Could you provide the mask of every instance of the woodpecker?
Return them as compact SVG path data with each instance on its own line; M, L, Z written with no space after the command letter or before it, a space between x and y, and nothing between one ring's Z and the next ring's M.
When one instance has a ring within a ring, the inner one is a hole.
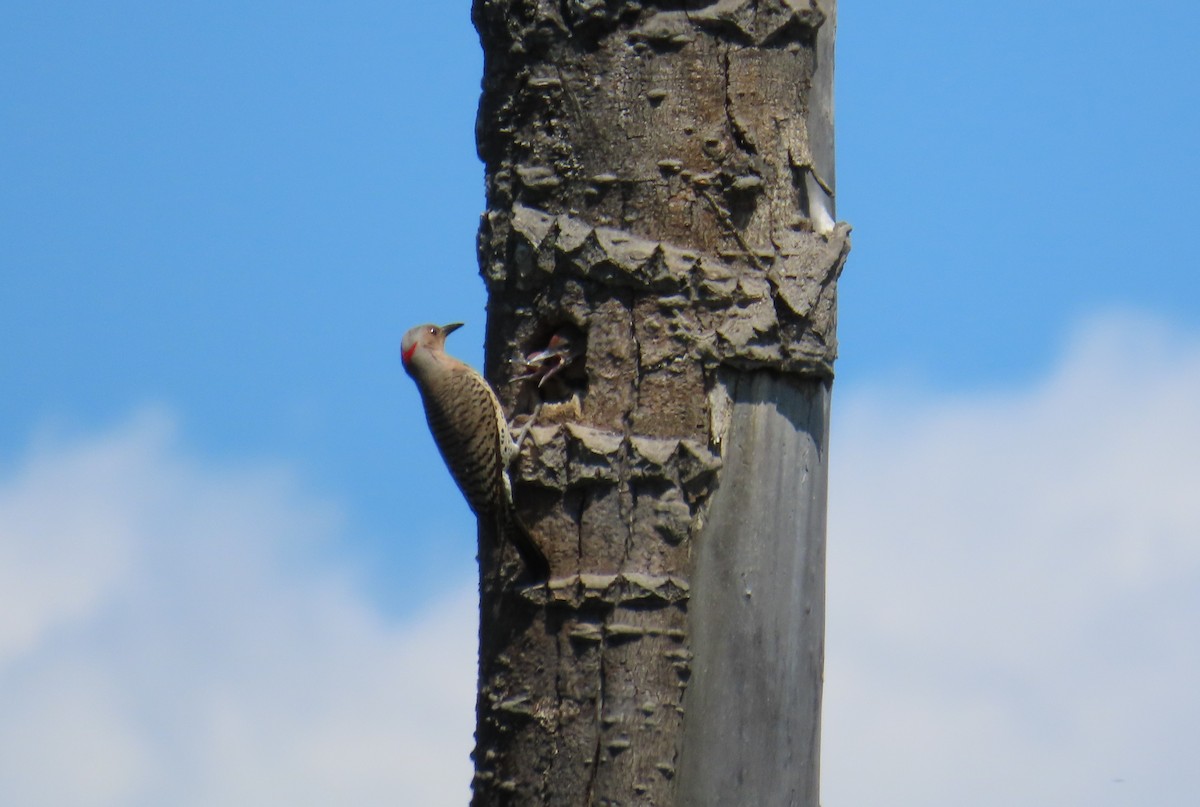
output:
M512 540L529 572L537 580L546 580L549 574L548 561L514 512L508 468L519 452L520 439L514 439L496 394L484 378L471 367L445 352L445 338L463 324L452 323L444 326L426 324L409 329L402 339L401 355L404 368L417 385L434 440L451 474L478 519L493 519L498 528Z

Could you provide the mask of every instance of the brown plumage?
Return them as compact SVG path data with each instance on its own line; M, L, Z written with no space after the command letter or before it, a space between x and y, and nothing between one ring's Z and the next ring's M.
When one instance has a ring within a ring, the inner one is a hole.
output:
M506 470L518 451L497 397L485 379L471 367L445 352L445 338L462 324L453 323L445 326L423 325L408 330L402 341L402 358L406 371L416 382L434 440L449 470L477 517L491 519L513 542L532 575L538 579L546 579L549 571L547 560L513 512L511 488Z

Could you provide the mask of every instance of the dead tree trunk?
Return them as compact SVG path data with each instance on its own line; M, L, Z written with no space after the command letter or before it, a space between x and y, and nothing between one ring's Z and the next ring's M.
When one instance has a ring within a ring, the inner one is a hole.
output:
M486 57L477 139L487 173L488 208L480 228L480 263L489 291L487 370L511 415L540 410L515 473L516 508L554 567L547 584L524 583L507 543L481 531L481 639L474 805L816 805L824 616L824 537L829 395L835 354L835 283L849 248L847 227L834 224L832 122L834 0L475 0L474 16Z

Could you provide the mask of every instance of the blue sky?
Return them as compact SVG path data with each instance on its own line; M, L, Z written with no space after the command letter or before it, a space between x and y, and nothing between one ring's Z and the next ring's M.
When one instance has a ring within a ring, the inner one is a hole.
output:
M352 12L330 4L122 4L117 10L42 3L12 9L3 33L2 214L8 236L0 243L1 307L9 350L0 355L0 375L17 393L0 398L0 452L11 458L38 427L85 431L114 423L148 402L171 407L196 451L235 463L251 456L283 460L345 503L356 525L353 551L392 572L409 563L456 564L464 545L426 547L435 526L429 495L458 511L451 530L468 521L450 486L432 485L427 470L438 461L420 430L414 394L395 361L399 334L419 321L468 321L456 349L477 364L481 355L484 294L474 259L474 233L482 202L482 169L474 154L473 133L481 57L465 4L358 4ZM1200 278L1189 253L1192 188L1200 184L1199 98L1187 25L1198 15L1184 4L1153 3L1135 18L1115 4L1018 5L846 6L840 24L837 97L840 215L855 226L855 250L841 286L839 394L865 384L914 382L949 391L1028 381L1046 370L1072 327L1091 310L1132 306L1195 325L1200 317Z
M233 591L247 625L274 633L278 614L310 614L280 657L301 661L305 644L411 676L417 650L451 640L435 605L466 616L474 556L472 520L428 439L415 392L398 363L398 339L411 324L465 320L456 352L479 364L485 310L473 239L484 200L473 140L481 58L467 3L4 3L0 40L0 438L0 577L28 579L29 621L0 624L0 682L32 669L54 670L89 709L130 727L130 750L102 785L54 804L160 803L169 786L145 782L155 765L228 805L248 798L221 764L147 762L145 745L165 731L179 749L206 748L198 737L140 723L103 695L127 677L113 648L127 641L177 660L196 650L163 641L173 623L145 624L131 614L162 608L187 625L225 624L211 606ZM1046 608L1090 615L1060 624L1073 637L1096 629L1152 586L1177 620L1199 618L1198 508L1170 485L1199 478L1194 461L1171 453L1175 440L1196 437L1200 281L1192 246L1200 178L1200 59L1193 44L1200 8L1185 2L1062 2L1048 3L843 3L839 27L836 95L839 215L854 225L854 248L841 285L831 538L827 796L865 800L838 748L890 747L886 729L852 710L850 694L888 689L914 713L935 714L926 691L868 677L901 639L917 647L940 611L914 602L911 618L874 624L854 606L888 581L871 559L892 554L884 517L929 519L890 497L888 448L908 451L947 532L913 530L913 552L939 580L964 579L987 591L993 568L941 545L994 518L997 501L968 486L949 503L935 495L950 462L966 478L1028 493L1002 502L1027 527L1058 506L1065 535L1112 533L1110 557L1082 539L1062 543L1095 568L1082 579L1118 599L1051 598ZM1086 644L1052 676L1030 660L1057 647L1051 635L1035 649L998 658L969 644L944 691L979 694L964 713L1032 715L1068 687L1069 671L1100 663L1117 688L1147 679ZM1081 760L1104 756L1084 746L1087 709L995 729L981 745L1014 765L1031 760L1001 752L1067 736ZM1123 443L1142 464L1099 502L1071 458L1095 441ZM370 704L342 704L314 717L314 736L381 737L379 726L347 728ZM358 781L361 805L409 790L348 763L328 782ZM333 689L388 692L349 661L312 674ZM215 676L243 682L254 631L203 656L236 659ZM1163 665L1196 664L1177 634L1142 650ZM1156 782L1157 803L1181 803L1187 782L1141 761ZM1050 490L1078 478L1079 494L1044 503L1019 482L1022 467ZM1006 581L1055 588L1063 579L1008 561ZM930 717L930 741L952 749L966 727ZM1044 804L1110 804L1047 784ZM1166 712L1141 735L1179 743ZM428 679L470 683L469 660ZM401 724L428 704L389 700ZM145 584L147 568L171 570L167 591ZM247 720L261 700L251 690L231 710ZM1012 537L980 530L983 557ZM1178 696L1176 712L1200 715L1195 694ZM469 717L446 747L469 747ZM280 756L278 771L291 771L308 750ZM879 509L881 522L859 524L862 509ZM1112 769L1130 756L1114 738ZM1158 398L1128 392L1153 381ZM458 790L425 802L462 803ZM0 717L21 711L0 697Z

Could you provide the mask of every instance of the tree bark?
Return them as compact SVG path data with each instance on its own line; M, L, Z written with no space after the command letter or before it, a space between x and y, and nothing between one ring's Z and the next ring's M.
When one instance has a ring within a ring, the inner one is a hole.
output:
M486 56L477 138L487 177L488 207L480 228L480 268L489 288L487 372L512 416L539 410L514 475L517 510L554 569L546 583L524 582L508 543L481 527L481 622L475 805L816 805L823 635L825 494L830 381L835 353L836 281L849 248L847 226L834 224L832 129L833 1L820 0L475 0L474 15ZM566 343L551 372L523 372L532 353Z

